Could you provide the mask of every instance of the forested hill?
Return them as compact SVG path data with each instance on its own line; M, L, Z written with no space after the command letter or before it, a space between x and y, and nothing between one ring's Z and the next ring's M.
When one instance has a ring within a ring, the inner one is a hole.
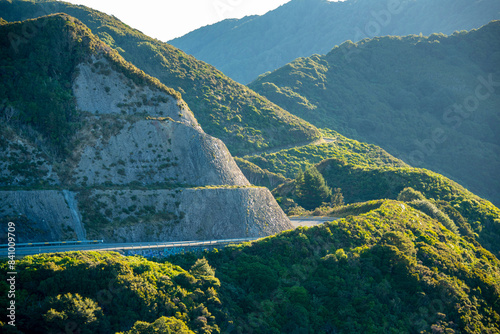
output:
M500 21L494 21L479 29L450 35L434 34L428 37L417 36L376 38L355 44L347 42L335 48L325 56L314 55L308 58L301 58L253 82L250 87L295 114L315 124L331 128L349 137L378 145L393 155L416 167L424 167L449 176L475 193L492 201L497 206L500 202L500 181L497 174L500 169L500 118L498 113L500 100Z
M31 20L0 25L0 77L6 78L0 82L0 224L4 229L10 221L16 224L16 243L96 239L103 239L107 242L146 242L182 240L208 240L270 235L293 227L272 197L268 189L252 187L237 166L223 142L206 134L178 93L129 63L101 41L80 21L66 14L60 13ZM8 237L4 233L0 238L0 243L5 244ZM31 28L30 38L21 37Z
M203 255L188 255L167 259L183 268L167 263L160 263L137 257L125 257L115 253L79 252L25 257L17 262L18 273L16 287L17 331L10 331L5 313L0 316L0 326L7 333L34 333L67 332L69 328L85 333L345 333L500 333L500 264L497 258L474 241L451 232L437 221L406 203L385 200L366 214L353 216L312 228L301 228L247 244L230 247ZM0 282L1 302L7 302L8 283ZM7 260L0 263L0 272L5 275L8 271Z
M262 16L246 17L240 20L228 20L198 29L182 37L169 41L175 46L196 57L213 65L230 77L242 83L248 83L261 74L281 67L295 58L326 53L334 46L349 40L356 42L362 39L376 36L443 33L450 34L457 30L478 28L494 19L500 19L500 2L496 0L398 0L394 1L380 0L351 0L335 2L324 0L293 0L288 3Z
M159 79L162 83L177 90L181 93L205 131L209 134L224 141L232 154L242 154L271 148L305 143L321 137L319 131L312 125L296 117L242 85L232 80L213 67L186 54L180 50L170 45L151 38L130 27L113 17L86 7L57 1L15 1L0 0L0 16L7 21L18 21L50 14L62 12L78 19L91 29L93 33L127 60L148 74Z

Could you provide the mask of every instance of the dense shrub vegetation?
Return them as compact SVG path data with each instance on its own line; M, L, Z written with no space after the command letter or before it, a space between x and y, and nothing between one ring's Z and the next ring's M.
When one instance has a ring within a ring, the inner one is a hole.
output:
M156 332L167 333L204 333L219 332L219 324L215 320L215 316L223 317L218 292L220 285L219 279L214 277L214 272L203 258L195 262L190 272L168 263L160 264L135 257L124 257L116 253L76 252L59 254L25 257L17 262L18 280L16 302L17 312L16 327L23 332L30 333L72 332L87 333L113 333L117 332L136 333ZM3 281L0 285L1 294L1 305L7 305L7 284ZM2 263L1 270L4 277L7 271L6 263Z
M395 36L367 39L355 44L347 42L335 48L325 55L314 55L308 58L300 58L285 66L256 80L248 86L291 112L318 126L333 129L351 138L378 145L395 156L416 167L424 167L450 176L479 195L487 198L498 205L500 201L500 181L497 175L500 168L500 119L497 111L500 104L500 71L498 66L500 51L500 21L495 21L477 30L457 32L452 35L434 34L427 37L415 35L403 37Z
M43 26L37 27L34 33L39 35L30 42L22 42L23 37L22 31L34 22L28 22L23 25L6 24L0 27L0 76L9 80L2 80L0 84L0 100L2 104L1 108L3 113L11 111L11 118L4 114L5 121L14 122L31 125L48 137L59 152L64 149L77 123L77 115L72 95L72 81L75 67L77 63L85 60L88 55L88 51L93 52L99 43L92 38L86 27L70 20L63 20L53 17L46 20ZM75 40L76 35L85 36L85 39ZM72 49L74 52L65 52Z
M500 333L500 263L497 258L474 241L451 232L436 220L404 203L388 200L372 203L365 213L312 228L301 228L257 241L204 254L207 260L196 254L180 255L158 263L135 257L123 257L114 253L70 253L24 257L18 261L17 310L17 329L31 333L63 332L67 330L77 330L81 333L166 333L382 333ZM0 296L4 305L7 287L6 282L0 282ZM5 260L0 266L2 273L8 271Z
M304 172L305 173L300 172L295 181L296 190L295 195L301 206L308 210L316 208L319 203L327 202L331 200L332 192L331 188L326 183L323 177L315 167L311 167Z
M234 310L236 332L289 333L369 333L454 332L471 333L485 331L498 332L498 306L494 306L500 296L498 260L477 244L470 243L452 233L429 217L401 203L386 200L379 208L368 213L308 229L302 228L265 239L252 245L240 246L208 256L209 262L216 268L221 281L221 301ZM191 262L180 259L178 263L188 266ZM483 264L487 270L479 269Z
M433 172L423 169L404 167L363 167L347 163L342 160L328 159L317 165L317 170L321 173L329 187L333 189L340 188L345 201L349 203L363 202L381 199L399 199L407 202L416 208L435 218L452 230L457 231L455 227L463 234L475 238L482 246L499 255L500 249L500 210L490 202L475 195L451 180ZM286 198L301 202L297 195L296 184L297 180L293 180L276 188L273 192L279 203L286 203ZM318 200L308 208L321 206L323 201ZM334 214L339 209L334 209L330 214ZM404 189L409 187L413 190Z
M406 166L406 164L400 160L395 158L379 147L347 138L332 130L325 129L321 130L327 142L321 144L314 144L282 150L272 153L263 153L259 155L249 155L242 158L269 172L282 175L287 178L295 178L296 174L309 168L325 159L336 158L345 162L361 166ZM240 168L245 172L245 168L244 164L239 164Z
M126 62L117 52L130 57L183 93L193 109L213 133L229 141L235 152L246 153L264 149L268 152L236 159L252 181L275 189L274 194L282 205L301 211L297 204L316 213L344 218L312 228L299 228L256 241L209 252L184 254L162 259L127 257L112 252L73 252L16 258L16 328L7 324L6 311L0 314L1 333L208 333L500 333L500 210L444 176L422 169L412 168L380 148L348 139L331 130L322 130L326 142L273 152L267 149L316 139L321 135L318 130L229 79L209 66L163 43L148 38L113 18L85 8L62 3L0 0L0 12L7 18L35 15L36 8L63 9L80 17L108 44L103 44L77 19L61 14L22 23L0 22L0 74L11 79L0 82L0 97L2 116L12 129L28 132L33 128L49 143L58 155L70 150L68 139L81 120L75 109L71 88L75 65L102 51L115 67L139 85L149 84L179 99L180 94ZM104 224L113 212L88 190L81 192L79 204L92 224ZM121 211L129 217L112 223L123 224L139 218L146 223L158 215L178 222L182 218L168 211L157 211L153 206L135 204ZM36 27L31 43L12 44L12 34L25 37L30 25ZM7 305L10 285L4 279L0 284L0 305ZM10 270L6 260L0 260L0 272L4 278ZM313 102L283 89L314 110ZM106 126L106 116L101 121L108 134L119 129ZM25 168L25 174L38 165L34 160ZM140 189L147 186L133 183L123 187ZM235 186L206 186L213 188L239 188ZM159 185L163 187L179 187L175 184ZM427 42L426 37L411 38ZM17 150L28 157L20 145Z

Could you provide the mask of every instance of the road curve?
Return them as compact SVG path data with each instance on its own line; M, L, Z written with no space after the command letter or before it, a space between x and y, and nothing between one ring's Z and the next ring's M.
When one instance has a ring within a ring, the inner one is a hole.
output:
M302 226L305 227L310 227L322 224L326 222L330 222L341 218L329 217L321 217L313 216L311 217L289 217L290 220L292 224L295 228Z

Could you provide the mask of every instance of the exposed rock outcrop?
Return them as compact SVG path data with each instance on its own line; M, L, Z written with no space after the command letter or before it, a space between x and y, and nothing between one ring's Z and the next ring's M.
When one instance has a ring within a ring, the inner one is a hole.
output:
M0 210L3 220L17 220L18 242L96 239L103 239L107 242L129 242L199 240L254 237L261 237L277 233L292 228L282 210L276 205L272 196L266 188L248 187L235 188L224 187L184 188L168 190L90 190L77 192L61 191L0 191ZM83 223L79 212L83 212Z
M199 127L191 127L179 122L171 121L160 121L152 119L125 124L119 133L107 140L103 138L99 139L93 146L84 146L79 161L72 175L77 184L98 185L108 182L115 184L129 184L136 181L142 184L169 183L200 186L205 185L250 185L239 169L223 143L219 140L209 136L202 132Z
M141 114L157 117L168 117L192 126L198 126L197 120L184 102L173 97L160 90L150 86L140 86L122 73L118 73L108 59L102 56L92 56L90 62L79 64L76 70L78 74L73 84L73 91L79 109L98 114L107 114L128 115Z
M38 241L75 240L86 240L86 233L78 212L73 208L74 203L68 203L65 197L65 192L53 190L46 191L0 191L0 218L2 222L11 221L16 221L16 239L17 243ZM67 192L66 197L71 201L73 198L74 194ZM5 243L5 234L2 235L1 243Z

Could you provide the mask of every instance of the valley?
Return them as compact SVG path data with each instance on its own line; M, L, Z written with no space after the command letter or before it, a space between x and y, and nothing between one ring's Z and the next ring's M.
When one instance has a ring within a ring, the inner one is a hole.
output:
M385 1L348 0L339 3L320 0L293 0L265 15L225 21L199 29L172 43L198 43L198 48L229 46L223 71L169 44L150 37L112 16L84 6L51 0L0 0L0 267L0 291L2 309L15 304L15 311L0 312L1 333L203 333L500 333L500 210L498 206L498 93L496 89L500 35L497 3L492 1L398 1L405 9L372 37L344 43L345 34L388 5ZM299 53L288 53L280 42L270 49L267 39L287 31L289 47ZM256 47L254 60L240 56L258 34L265 52ZM245 76L226 75L234 64ZM292 41L302 41L303 48L294 47ZM459 102L464 108L446 110Z

